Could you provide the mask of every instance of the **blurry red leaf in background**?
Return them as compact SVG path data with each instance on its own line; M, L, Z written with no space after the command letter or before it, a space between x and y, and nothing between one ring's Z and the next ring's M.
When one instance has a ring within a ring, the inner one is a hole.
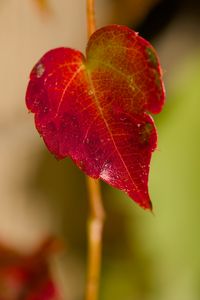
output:
M153 120L146 112L159 113L164 103L165 95L161 75L160 65L154 48L135 32L124 26L110 25L96 31L89 40L86 51L86 58L78 51L68 48L60 48L52 50L44 55L32 70L26 96L27 107L35 114L35 123L48 148L57 158L61 159L70 156L80 168L89 176L102 179L111 185L124 191L141 206L145 208L151 208L151 203L148 191L148 178L151 155L157 144L157 135Z
M3 245L0 245L0 300L60 300L59 297L58 289L51 275L49 263L49 259L52 254L57 251L57 241L50 238L45 241L38 250L33 253L29 255L25 255L7 247Z

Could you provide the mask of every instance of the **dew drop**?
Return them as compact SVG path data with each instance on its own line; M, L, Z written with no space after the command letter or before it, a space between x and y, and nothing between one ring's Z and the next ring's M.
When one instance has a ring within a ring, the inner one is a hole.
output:
M48 107L46 106L43 108L43 112L46 113L49 111Z
M128 78L128 82L132 85L134 81L132 76L129 76Z
M82 160L80 160L79 163L80 168L82 169L84 164Z
M44 73L45 69L43 65L43 63L42 65L41 63L37 65L36 68L36 74L37 78L40 78Z
M123 116L124 117L120 117L120 120L123 121L127 120L127 118Z
M94 94L93 90L89 90L88 93L89 97L90 96Z
M110 178L110 173L109 169L103 168L103 169L100 174L100 177L105 180L108 181L109 181L111 177Z
M40 102L37 98L34 102L34 104L36 107L39 106Z
M106 161L104 164L104 166L103 166L105 170L109 170L111 168L111 164L110 161Z

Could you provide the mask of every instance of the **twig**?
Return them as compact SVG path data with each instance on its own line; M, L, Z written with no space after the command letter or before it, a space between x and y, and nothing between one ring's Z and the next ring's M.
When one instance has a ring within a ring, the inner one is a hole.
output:
M88 260L87 271L86 294L86 300L97 300L98 298L99 283L101 264L102 240L102 235L104 220L105 215L101 197L100 185L99 180L97 180L87 177L87 185L89 196L89 207L90 213L89 211L88 228ZM88 39L95 30L94 0L87 0L87 17Z
M88 35L88 39L96 29L95 18L94 5L94 1L96 0L87 0L87 23Z
M86 300L98 300L99 281L101 265L101 261L102 239L102 234L104 219L104 210L102 204L100 189L100 184L98 180L95 180L87 176L87 183L89 194L90 215L88 222L88 267L87 272L86 295Z

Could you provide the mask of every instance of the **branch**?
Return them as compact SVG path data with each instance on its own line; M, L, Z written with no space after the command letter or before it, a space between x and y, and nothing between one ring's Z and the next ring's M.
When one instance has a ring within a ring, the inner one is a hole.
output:
M94 6L94 0L87 0L87 23L88 35L88 39L96 29L95 19Z
M91 178L87 176L87 185L89 193L89 197L90 213L88 223L88 268L87 272L86 295L86 300L98 300L99 281L101 264L102 236L103 227L104 219L104 210L102 204L100 189L100 185L99 181Z
M86 294L86 300L97 300L98 298L99 283L101 264L102 240L102 235L104 220L105 213L103 208L101 196L100 185L99 180L96 180L89 177L86 177L89 196L89 210L90 210L88 222L88 262L87 271ZM87 0L87 17L88 39L95 30L94 0Z

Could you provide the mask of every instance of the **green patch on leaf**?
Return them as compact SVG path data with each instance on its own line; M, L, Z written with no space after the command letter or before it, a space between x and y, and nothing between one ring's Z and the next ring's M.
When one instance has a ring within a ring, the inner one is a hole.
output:
M153 49L149 47L147 47L146 50L146 52L148 56L149 60L152 64L155 68L156 67L158 66L158 62L157 59L156 54L155 54Z

